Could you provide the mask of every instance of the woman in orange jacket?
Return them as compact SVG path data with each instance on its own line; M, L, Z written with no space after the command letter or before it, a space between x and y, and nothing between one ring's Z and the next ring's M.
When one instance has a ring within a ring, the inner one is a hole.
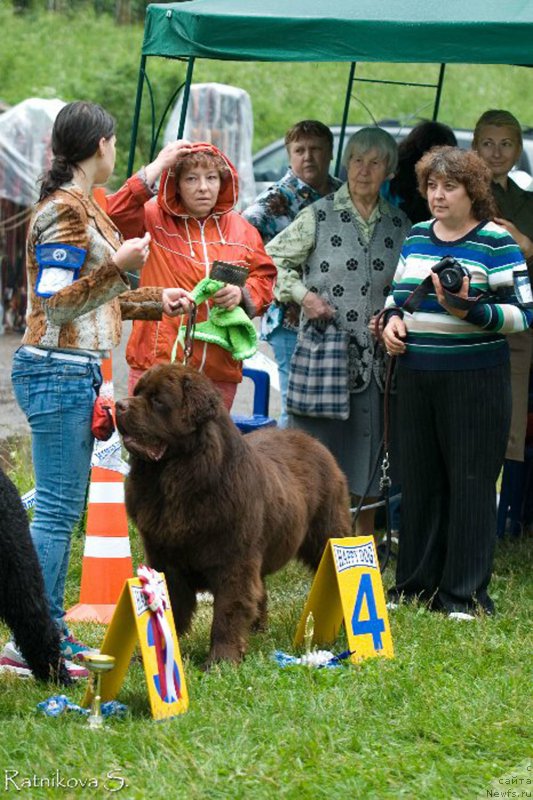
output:
M213 304L231 310L240 305L250 317L261 315L272 300L276 270L256 229L234 210L238 197L238 178L235 168L222 152L211 144L176 141L166 146L152 163L130 178L116 194L107 198L108 213L125 236L139 236L145 231L150 233L152 246L141 276L141 285L168 287L178 285L189 291L209 275L213 262L219 260L247 267L250 273L243 288L228 284L198 307L197 323L207 320ZM130 369L130 392L142 373L154 364L168 361L178 333L180 318L166 318L161 321L135 321L127 347L126 356ZM230 409L239 383L242 379L242 362L235 361L229 352L215 344L198 342L189 363L210 377L222 394L226 407ZM154 187L160 176L157 194Z

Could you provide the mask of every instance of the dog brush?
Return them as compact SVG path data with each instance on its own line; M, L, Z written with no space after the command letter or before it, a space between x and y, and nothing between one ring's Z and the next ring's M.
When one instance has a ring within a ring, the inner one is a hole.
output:
M209 275L210 278L234 285L243 288L249 273L249 268L227 262L215 260L212 265Z

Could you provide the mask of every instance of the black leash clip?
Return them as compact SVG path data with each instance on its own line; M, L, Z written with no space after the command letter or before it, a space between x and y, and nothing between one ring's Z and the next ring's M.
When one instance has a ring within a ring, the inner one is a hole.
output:
M389 471L390 465L388 452L385 452L383 458L381 466L380 487L381 494L386 489L390 489L392 483L391 479L389 475Z
M183 353L183 365L186 366L193 352L195 327L196 326L197 310L197 305L194 301L190 301L191 305L188 313L186 329L184 338Z

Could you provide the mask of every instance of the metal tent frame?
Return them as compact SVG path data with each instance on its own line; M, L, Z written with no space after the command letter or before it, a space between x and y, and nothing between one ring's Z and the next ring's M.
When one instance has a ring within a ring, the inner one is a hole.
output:
M437 83L378 80L372 82L435 88L432 119L438 118L446 63L468 63L533 65L533 4L517 0L472 0L468 5L461 0L450 0L445 4L428 3L424 0L407 0L394 4L387 0L337 0L332 10L325 9L322 0L292 0L288 8L285 0L182 0L182 2L150 4L147 8L128 163L128 175L132 175L144 86L149 89L152 117L151 158L155 154L158 138L166 116L178 93L183 89L184 95L177 136L183 133L196 58L233 61L298 62L348 62L349 70L335 175L338 171L354 82L371 80L355 76L357 64L362 62L421 63L440 65ZM153 92L147 73L147 61L151 56L187 61L185 81L173 92L157 124Z

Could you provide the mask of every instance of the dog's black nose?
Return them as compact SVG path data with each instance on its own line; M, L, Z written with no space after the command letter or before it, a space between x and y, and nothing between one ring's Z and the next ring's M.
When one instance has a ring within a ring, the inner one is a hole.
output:
M115 405L116 414L117 416L122 415L127 412L128 406L128 398L117 401Z

